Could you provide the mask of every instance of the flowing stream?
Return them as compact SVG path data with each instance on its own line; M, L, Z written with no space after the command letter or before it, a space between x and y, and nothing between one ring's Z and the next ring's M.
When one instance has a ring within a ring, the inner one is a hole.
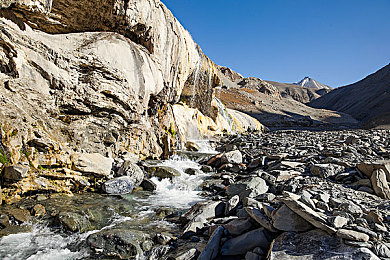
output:
M116 196L109 196L92 193L82 194L76 194L70 197L66 196L59 196L42 202L48 212L59 212L64 211L79 215L92 214L101 221L90 231L72 233L64 230L54 221L47 218L24 225L25 231L5 236L0 239L0 259L90 259L92 252L85 241L89 235L112 228L119 228L137 230L150 234L166 231L179 234L179 227L172 223L165 221L160 217L156 216L159 209L166 208L178 211L183 211L189 208L194 204L204 199L201 195L200 185L208 175L200 171L200 165L195 161L187 158L215 153L205 141L197 141L200 148L199 153L183 151L182 155L175 155L170 160L149 162L156 166L172 167L182 175L169 179L159 179L153 176L152 181L157 185L157 189L153 192L138 191L128 195ZM189 168L195 169L200 174L190 175L184 171Z

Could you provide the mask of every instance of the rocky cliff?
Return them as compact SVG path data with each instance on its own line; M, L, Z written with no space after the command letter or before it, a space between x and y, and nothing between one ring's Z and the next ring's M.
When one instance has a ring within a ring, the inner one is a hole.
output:
M338 88L318 99L310 103L311 106L317 108L324 108L347 113L363 123L362 124L367 127L390 126L390 96L389 92L390 82L390 64L381 69L358 82L350 85Z
M168 155L169 150L186 141L189 132L210 136L227 130L229 117L219 114L224 111L214 101L214 88L220 84L215 64L205 55L189 34L159 0L125 1L22 1L0 1L0 78L1 166L18 164L30 168L29 174L13 181L19 181L27 176L33 178L25 182L29 185L42 176L39 169L73 169L72 176L81 172L79 155L86 155L81 164L91 166L106 158L115 158L130 151L141 158L157 158ZM261 131L261 126L258 122L247 127L245 122L253 122L246 116L239 116L237 120L243 120L242 130L254 127ZM203 123L188 114L177 112L194 109L199 118L206 118ZM110 175L110 161L103 176ZM178 124L183 121L190 122L184 127ZM84 173L94 173L91 169Z

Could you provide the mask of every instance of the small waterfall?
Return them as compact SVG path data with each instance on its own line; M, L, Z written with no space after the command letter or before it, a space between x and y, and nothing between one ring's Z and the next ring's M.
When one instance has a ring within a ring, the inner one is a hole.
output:
M235 130L234 121L232 117L228 112L224 104L217 98L215 98L216 102L217 102L218 110L221 115L227 122L229 127L228 132L231 133L235 133Z
M189 101L189 105L190 107L194 107L195 98L196 92L196 88L198 84L200 74L202 66L203 66L203 60L204 58L200 51L199 56L200 57L197 63L196 69L194 73L194 80L191 91L191 96Z

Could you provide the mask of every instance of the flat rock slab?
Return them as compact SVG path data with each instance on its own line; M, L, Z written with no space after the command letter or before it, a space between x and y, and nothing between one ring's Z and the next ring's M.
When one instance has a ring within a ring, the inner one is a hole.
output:
M285 205L282 206L282 207L277 210L275 214L274 213L272 217L273 219L273 224L274 228L275 228L282 231L291 231L298 232L307 231L313 228L313 226L300 216L294 212L289 208Z
M340 259L347 260L363 259L376 260L380 260L377 256L367 248L361 248L345 245L341 240L336 237L332 236L321 230L317 229L303 233L287 232L284 233L274 240L273 246L271 250L269 260L329 260L336 260Z
M85 154L83 153L76 153L71 155L71 160L73 164L73 170L79 171L85 173L93 174L99 176L107 176L110 174L112 166L113 160L112 158L108 158L100 154L96 153Z

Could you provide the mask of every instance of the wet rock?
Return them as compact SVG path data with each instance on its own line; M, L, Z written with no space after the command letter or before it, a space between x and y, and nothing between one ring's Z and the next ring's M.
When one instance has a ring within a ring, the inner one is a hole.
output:
M121 176L123 177L118 177L107 181L102 184L102 187L103 191L109 194L125 194L130 193L132 192L134 187L133 178L129 176Z
M31 217L31 216L29 211L25 209L11 209L7 212L18 221L24 223L30 221Z
M271 250L269 260L277 260L281 259L286 260L298 260L303 259L307 260L336 259L350 260L361 259L380 260L368 248L359 248L346 245L341 241L321 230L317 229L303 233L286 232L275 239Z
M238 150L233 150L235 151L225 152L221 158L222 165L224 163L226 163L238 164L242 163L242 155L240 151Z
M201 171L206 172L204 173L209 173L214 171L212 167L207 165L202 165L201 167Z
M144 190L149 191L153 191L157 189L157 185L151 180L149 179L145 179L141 182L140 187L142 187Z
M6 215L0 215L0 227L3 228L8 227L10 224L10 220L8 216Z
M380 197L386 199L390 199L390 191L388 183L385 172L381 169L377 170L374 170L373 174L372 172L371 180L373 188L376 194Z
M14 165L12 166L8 166L4 168L3 173L3 177L7 180L13 181L17 181L21 180L26 177L27 177L29 169L30 168L22 165Z
M229 233L230 234L234 236L237 236L242 234L246 232L252 228L254 226L248 218L239 218L231 221L228 224L224 225L224 226Z
M185 170L185 173L191 175L199 175L203 173L201 170L192 168L189 168Z
M363 233L345 229L339 229L336 234L338 237L349 240L364 242L368 242L369 241L369 237L368 235Z
M106 177L106 176L110 175L112 167L113 160L110 158L104 157L103 155L96 153L86 154L88 153L76 153L71 155L71 159L73 164L73 170L79 171L85 173L91 174L102 177Z
M0 230L0 238L6 236L13 234L23 233L27 233L32 231L32 226L30 225L12 225Z
M35 217L41 217L45 215L46 214L46 210L44 206L40 204L36 204L33 208L32 211Z
M169 243L172 239L172 236L168 234L160 233L162 234L156 234L155 239L157 243L161 245L165 245Z
M87 216L83 215L73 212L60 212L57 216L56 221L68 230L74 232L83 232L91 230L93 230L93 227L87 217Z
M112 229L108 229L110 230L105 230L89 235L87 239L87 243L91 249L98 253L103 255L107 257L118 257L122 259L132 259L143 254L142 246L146 241L151 240L149 236L143 232L139 231L132 230Z
M313 227L313 226L304 219L298 215L290 209L285 205L284 205L275 211L277 212L272 215L273 223L273 227L279 230L284 231L300 232L307 231L314 228Z
M198 259L199 260L208 260L215 259L219 252L220 244L221 239L224 233L224 228L220 226L213 232L205 248L201 253Z
M236 195L239 195L241 200L246 197L250 197L252 198L265 193L268 191L268 187L266 183L262 178L258 177L252 177L247 179L228 186L226 192L229 197L232 197Z
M125 161L121 167L119 169L116 175L119 177L122 176L127 176L131 178L134 185L137 186L142 182L144 178L144 174L142 170L137 164L132 162L133 161Z
M172 178L177 176L181 176L181 173L177 170L173 168L166 166L149 166L151 167L147 167L146 170L147 171L149 175L161 178L168 178L172 179Z
M255 249L253 248L260 247L266 249L269 247L270 243L268 236L263 228L261 228L249 232L237 237L227 240L222 246L221 251L221 255L224 256L242 255L249 251Z
M187 141L185 145L186 149L189 151L199 151L200 147L199 149L199 145L193 142L189 141Z
M310 172L315 175L324 178L328 178L332 176L336 175L342 172L345 168L342 166L334 164L315 164L310 167Z

